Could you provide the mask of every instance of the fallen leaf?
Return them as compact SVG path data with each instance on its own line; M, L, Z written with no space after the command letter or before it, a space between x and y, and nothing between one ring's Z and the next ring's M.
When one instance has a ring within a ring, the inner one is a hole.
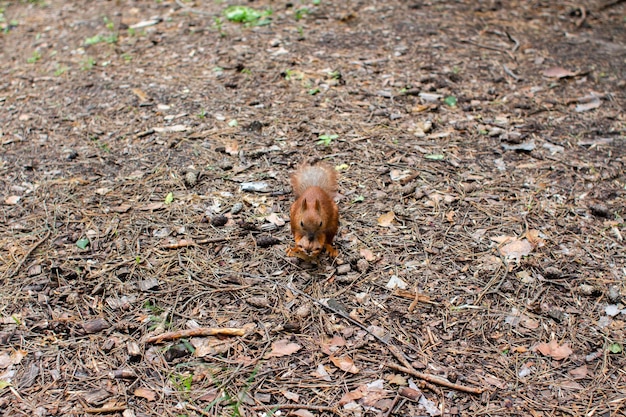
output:
M271 213L271 214L265 217L265 220L279 227L285 225L285 220L284 220L276 213Z
M343 371L355 374L359 372L359 369L355 365L352 359L346 356L338 357L330 356L330 359L333 364Z
M321 344L322 352L328 355L331 355L336 352L342 347L346 345L345 339L340 336L334 336L333 338Z
M580 366L569 371L568 373L575 379L582 379L588 376L588 369L586 364L581 366Z
M295 343L289 341L285 339L283 339L272 343L272 348L271 352L267 353L264 358L288 356L296 352L301 349L301 346Z
M127 204L123 204L118 206L110 208L111 211L119 213L123 213L127 212L131 209L131 205Z
M154 401L156 398L156 393L153 391L149 389L141 387L135 388L134 395L138 397L144 398L149 401Z
M575 112L584 112L592 110L597 108L601 106L602 102L598 96L592 94L592 95L584 97L578 99L579 103L576 105Z
M327 372L325 367L321 364L318 364L316 371L312 372L311 375L313 376L321 379L328 382L332 381L332 379L328 372Z
M390 179L393 181L400 181L404 180L408 178L413 174L410 170L405 170L401 171L395 169L390 171Z
M533 248L534 249L545 246L545 240L540 237L539 236L540 232L538 230L532 229L526 232L525 236L528 241L529 241Z
M226 353L238 343L234 340L205 337L199 337L197 338L191 338L190 341L192 345L195 349L193 353L195 357L201 358L210 355L220 355Z
M407 385L407 381L405 377L401 375L397 374L391 374L386 377L387 381L391 384L402 386L406 386Z
M315 415L309 411L305 409L299 409L297 410L292 412L291 414L296 416L303 417L315 417Z
M403 290L407 288L407 283L402 280L402 279L395 275L391 275L390 279L386 285L386 288L390 289L394 289L398 288Z
M163 202L153 202L155 203L150 203L146 205L139 207L138 206L138 210L143 211L154 211L162 209L166 206Z
M296 402L300 401L299 400L299 395L296 393L295 393L288 391L284 391L282 394L289 400Z
M147 95L145 92L138 88L133 88L132 91L139 99L142 102L146 102L147 100Z
M562 78L573 77L579 74L566 69L565 69L561 67L552 67L543 71L543 74L545 77L561 79Z
M447 221L450 223L454 223L454 218L456 214L455 212L451 210L452 211L447 212L445 216Z
M549 356L556 360L561 360L570 356L573 352L569 347L568 343L564 343L563 345L559 345L557 341L553 339L548 343L543 342L537 345L534 350L538 351L545 356Z
M22 197L18 196L12 195L14 196L10 196L5 199L5 204L10 205L16 205Z
M511 242L500 248L500 253L506 258L510 260L514 260L519 261L524 256L529 255L532 249L532 246L528 240L524 239L520 240L515 240Z
M363 398L366 394L367 388L365 385L361 385L356 389L352 391L345 393L339 401L339 405L343 405L356 400Z
M376 257L370 249L360 249L359 253L361 256L362 257L369 262L372 262L376 260Z
M383 227L390 227L393 222L395 218L395 213L392 211L390 211L386 213L377 218L378 225L382 226Z
M225 152L232 156L237 156L239 152L239 145L237 141L233 140L232 141L228 141L225 145Z
M103 188L99 188L95 190L95 193L99 195L105 195L111 191L111 189L104 187Z
M12 365L15 365L20 363L24 356L26 356L27 352L23 350L15 350L9 354L5 353L0 354L0 369L5 369Z

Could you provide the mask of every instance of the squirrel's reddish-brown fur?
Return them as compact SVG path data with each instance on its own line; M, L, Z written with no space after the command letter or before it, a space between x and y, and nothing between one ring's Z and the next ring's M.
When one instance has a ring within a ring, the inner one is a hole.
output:
M331 245L337 232L339 221L338 208L333 199L337 189L337 176L335 170L324 164L315 165L302 165L291 177L291 184L297 198L290 208L290 223L296 246L287 250L287 254L305 259L318 257L324 249L334 258L338 255L337 249Z

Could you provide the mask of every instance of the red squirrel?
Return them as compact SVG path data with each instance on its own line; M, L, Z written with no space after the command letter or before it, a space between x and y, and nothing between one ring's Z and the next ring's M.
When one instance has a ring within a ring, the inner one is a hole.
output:
M296 246L287 250L287 255L298 257L305 260L317 258L324 249L332 257L336 257L338 253L337 249L332 246L333 240L337 232L339 221L338 208L333 199L336 195L337 185L337 174L332 168L324 164L302 165L291 177L291 184L297 199L290 207L290 223Z

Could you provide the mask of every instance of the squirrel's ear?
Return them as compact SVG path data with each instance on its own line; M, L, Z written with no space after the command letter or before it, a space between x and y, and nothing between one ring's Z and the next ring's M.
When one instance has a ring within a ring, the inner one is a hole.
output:
M303 199L302 205L301 207L303 212L307 210L307 200L305 199Z
M315 209L317 212L321 212L321 205L320 200L317 200L316 198L315 205Z

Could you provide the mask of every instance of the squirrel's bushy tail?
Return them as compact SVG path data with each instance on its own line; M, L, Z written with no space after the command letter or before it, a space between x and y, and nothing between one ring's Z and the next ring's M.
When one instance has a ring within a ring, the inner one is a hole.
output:
M299 169L291 177L291 182L296 198L303 194L306 189L312 186L317 186L323 189L332 198L335 196L337 188L337 172L326 164L319 163L315 165L310 165L306 164L299 167Z

